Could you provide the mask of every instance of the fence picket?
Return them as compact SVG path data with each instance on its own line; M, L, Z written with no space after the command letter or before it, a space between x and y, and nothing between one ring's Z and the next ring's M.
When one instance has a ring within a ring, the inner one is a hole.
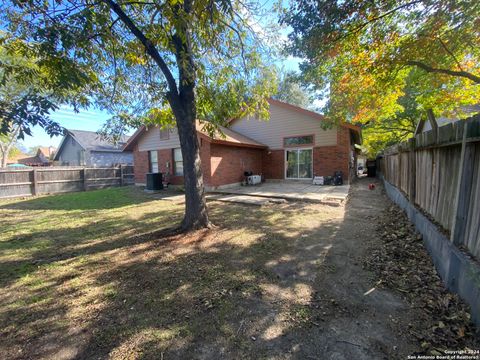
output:
M448 126L442 127L437 130L418 134L408 143L411 153L403 152L397 149L407 149L407 144L397 144L386 150L383 158L380 162L380 168L384 170L384 179L406 194L410 201L427 213L440 225L447 231L451 233L451 239L456 245L466 247L474 257L480 260L480 114L469 119Z
M121 166L123 167L99 168L67 167L21 169L22 170L8 169L0 169L0 198L23 196L74 191L84 191L91 189L102 187L130 185L134 183L133 174L133 166Z

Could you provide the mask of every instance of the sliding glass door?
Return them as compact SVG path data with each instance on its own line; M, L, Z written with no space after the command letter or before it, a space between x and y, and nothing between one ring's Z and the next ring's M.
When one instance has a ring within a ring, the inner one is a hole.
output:
M290 150L286 150L286 179L308 179L312 178L312 149L292 149Z

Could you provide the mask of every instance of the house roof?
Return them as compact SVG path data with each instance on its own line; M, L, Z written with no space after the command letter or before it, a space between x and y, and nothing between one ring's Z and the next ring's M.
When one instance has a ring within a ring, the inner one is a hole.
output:
M48 161L46 162L41 159L37 154L36 156L26 157L17 159L17 163L27 165L43 165L48 164Z
M198 120L196 122L196 129L199 135L206 140L212 143L221 144L229 146L234 146L258 148L267 148L267 146L241 134L223 126L218 126L212 137L205 128L205 123ZM125 150L133 150L133 145L147 129L144 125L133 134L123 148Z
M122 136L119 141L116 145L107 139L102 138L102 136L95 132L90 131L66 129L65 135L61 142L57 152L55 154L55 160L58 160L58 155L60 154L66 138L70 136L75 139L75 140L84 150L102 152L119 152L123 151L123 147L129 139L129 136Z
M213 143L223 144L233 146L243 146L261 148L267 148L267 146L243 135L238 133L227 127L220 126L219 125L212 138L204 128L204 124L197 120L196 127L197 130L204 138ZM270 104L274 104L306 115L321 121L325 120L324 115L297 106L270 98L268 100ZM139 138L147 129L145 126L141 126L128 140L122 150L133 150L133 146ZM361 144L361 129L359 126L348 123L343 123L340 125L349 129L350 129L355 141ZM229 124L236 120L235 118L228 121Z
M98 151L115 151L121 150L123 146L128 140L130 136L122 136L119 141L116 145L107 139L102 138L102 136L95 132L90 131L78 130L66 130L85 150Z
M229 145L241 145L253 147L263 148L267 148L267 146L239 133L232 130L228 128L222 126L218 126L218 128L211 137L204 128L205 124L197 120L196 125L197 132L207 137L210 142L215 143Z
M268 101L271 105L273 104L287 109L301 113L305 115L321 121L325 121L325 116L316 112L294 105L278 100L269 97ZM340 124L340 125L349 129L357 133L355 136L355 141L359 141L361 144L361 130L360 126L345 122ZM230 124L234 122L238 118L234 118L228 121Z
M443 116L435 117L435 121L438 127L441 127L450 124L454 123L463 119L467 116L469 117L474 115L480 113L480 103L475 105L470 105L460 106L457 110L461 111L464 116L457 116L451 117ZM428 131L433 130L429 120L424 118L421 118L417 125L415 130L415 134L417 134Z

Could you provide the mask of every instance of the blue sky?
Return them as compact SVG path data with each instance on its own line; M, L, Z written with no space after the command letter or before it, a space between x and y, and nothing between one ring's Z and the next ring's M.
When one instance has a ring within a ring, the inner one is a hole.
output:
M59 110L52 114L51 118L56 121L62 126L68 129L86 130L93 131L99 130L104 123L110 116L106 113L93 109L80 111L79 113L75 113L70 107L61 107ZM24 141L19 141L19 145L28 148L40 145L45 146L58 146L63 136L50 137L40 126L34 126L31 137L26 135Z

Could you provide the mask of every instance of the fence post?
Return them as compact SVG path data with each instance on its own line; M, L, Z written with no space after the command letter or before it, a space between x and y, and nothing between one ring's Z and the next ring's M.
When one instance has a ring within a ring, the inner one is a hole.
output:
M38 185L37 173L37 169L35 167L32 171L32 195L35 196L37 195Z
M120 164L120 186L124 186L124 171L123 166L124 165Z
M455 201L455 209L450 240L456 245L462 245L464 238L468 217L468 212L470 201L470 197L472 188L473 176L474 147L467 144L466 140L467 138L468 122L464 122L463 129L463 135L461 153L460 162L458 166L458 178Z
M84 167L82 170L83 186L83 190L86 191L88 190L87 175L87 168Z
M396 178L398 181L399 182L395 184L396 187L401 190L402 188L402 149L400 145L398 148L397 160L398 158L398 167L396 173Z
M433 112L432 109L427 109L427 117L430 124L432 128L432 131L434 135L435 140L435 144L439 143L438 142L438 125Z
M416 178L416 160L415 147L416 143L415 138L415 137L408 140L409 146L410 152L409 150L408 160L409 166L408 171L409 175L408 194L409 199L412 204L415 204Z

